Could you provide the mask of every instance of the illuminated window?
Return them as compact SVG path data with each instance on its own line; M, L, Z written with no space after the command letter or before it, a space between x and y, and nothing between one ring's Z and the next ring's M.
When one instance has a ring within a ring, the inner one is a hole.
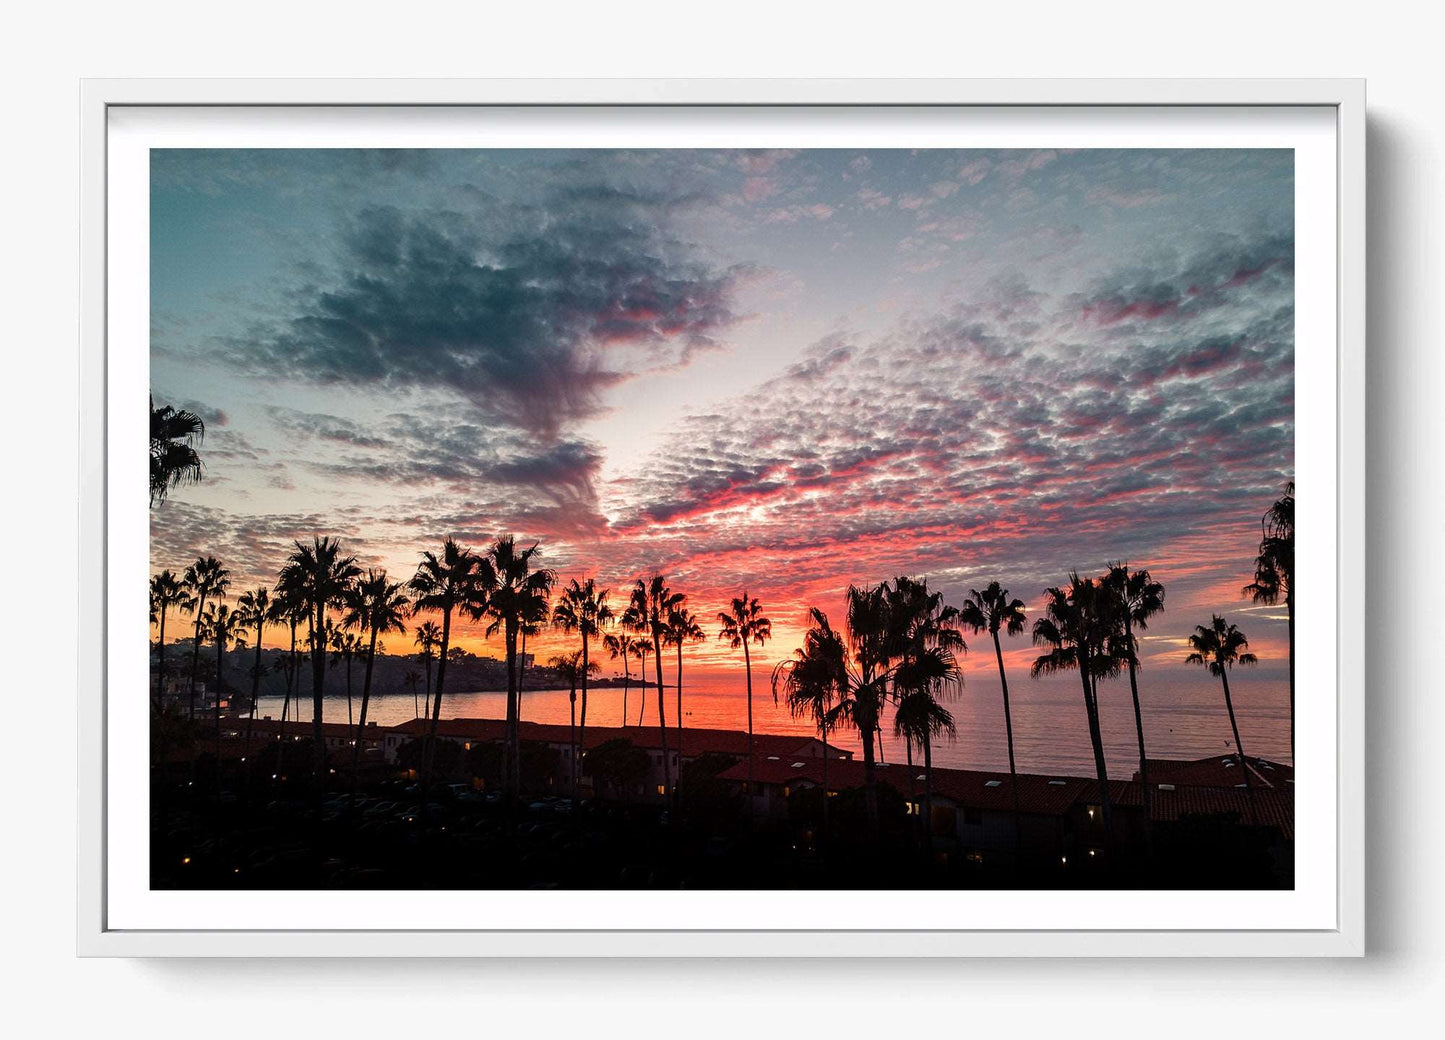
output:
M664 796L666 793L664 785L658 784L656 787L656 793L660 796Z
M791 791L789 786L785 785L782 789L783 797L786 798L790 797Z

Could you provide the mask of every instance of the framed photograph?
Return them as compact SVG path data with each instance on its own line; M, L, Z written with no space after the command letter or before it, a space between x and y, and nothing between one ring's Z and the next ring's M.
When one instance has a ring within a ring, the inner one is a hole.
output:
M1363 651L1358 640L1364 572L1364 89L1361 81L89 81L83 86L83 387L79 950L88 955L280 956L1342 956L1363 954ZM151 418L145 494L139 476L143 399Z

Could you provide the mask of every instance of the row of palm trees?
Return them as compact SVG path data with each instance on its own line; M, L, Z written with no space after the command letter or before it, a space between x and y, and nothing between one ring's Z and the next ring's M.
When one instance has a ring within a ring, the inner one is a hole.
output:
M574 721L574 775L586 733L589 679L598 671L593 655L597 644L624 668L623 723L627 722L631 659L637 658L642 679L652 656L662 745L664 791L673 791L662 663L664 647L675 647L677 729L682 733L683 648L707 637L683 595L660 576L637 579L621 611L594 579L573 579L553 598L558 576L541 564L540 546L520 547L506 535L479 552L446 538L439 553L424 552L415 574L405 583L390 582L385 571L362 571L334 538L296 543L272 590L260 587L241 594L234 611L225 604L230 574L214 557L201 557L178 577L168 569L151 578L151 609L160 634L159 683L165 688L165 627L172 610L195 615L189 698L194 717L200 647L208 641L216 645L218 682L225 648L246 646L248 631L254 631L257 659L252 675L250 716L254 719L264 625L288 626L291 647L286 658L286 716L299 672L298 635L303 629L311 667L317 774L325 764L321 724L327 650L364 660L364 679L354 756L362 744L378 636L405 631L405 619L427 612L440 618L418 624L415 641L424 664L428 711L422 787L428 782L445 691L453 618L464 616L504 638L507 678L504 786L510 803L519 786L521 681L526 639L548 623L579 638L579 649L549 662L571 683ZM845 725L856 730L862 742L867 815L876 824L875 748L888 707L911 764L915 747L924 757L925 820L931 819L933 744L956 736L956 721L943 702L962 684L957 658L968 651L962 632L989 633L998 667L1016 820L1018 815L1017 769L1008 682L999 634L1021 635L1028 623L1024 604L996 581L970 593L961 607L946 605L925 579L900 577L872 586L849 586L841 632L815 607L802 646L772 671L772 690L796 718L811 718L824 744L824 771L829 735ZM1042 614L1033 620L1032 639L1043 650L1030 667L1031 676L1074 671L1080 680L1107 834L1112 811L1098 706L1098 682L1128 671L1146 812L1149 819L1148 763L1138 682L1138 636L1164 608L1164 587L1147 571L1112 562L1098 577L1070 573L1065 584L1044 590ZM1265 515L1255 579L1243 592L1262 603L1285 601L1290 610L1291 740L1293 735L1293 484ZM1221 680L1236 750L1244 757L1228 681L1231 667L1256 663L1244 634L1216 614L1189 637L1188 662L1202 665ZM743 652L747 694L749 790L753 789L751 647L765 645L773 632L758 600L745 591L717 616L719 640ZM219 742L220 696L217 692L216 731ZM638 725L647 711L645 685Z

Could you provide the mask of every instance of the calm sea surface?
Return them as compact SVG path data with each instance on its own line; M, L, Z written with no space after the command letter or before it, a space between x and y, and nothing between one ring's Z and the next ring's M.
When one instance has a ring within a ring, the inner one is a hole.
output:
M1089 776L1094 769L1081 687L1076 676L1033 680L1025 677L1009 683L1019 770ZM1219 682L1204 674L1152 672L1141 677L1140 690L1147 747L1151 757L1197 758L1232 751L1232 738ZM1007 748L999 683L972 678L948 704L958 726L957 742L936 745L934 764L957 768L1007 769ZM1288 688L1286 680L1242 670L1230 681L1242 739L1249 754L1289 763ZM1111 775L1127 774L1137 767L1137 745L1129 685L1126 680L1100 684L1102 730ZM684 726L746 729L746 702L741 684L700 680L684 685ZM810 733L809 723L791 719L784 707L774 705L766 681L754 683L754 720L757 733ZM444 696L442 717L505 717L505 692L466 692ZM526 691L523 695L522 717L529 721L566 724L571 716L567 690ZM588 692L588 724L614 727L622 722L623 690L607 688ZM368 718L389 726L414 717L413 697L409 694L373 698ZM324 702L324 719L330 722L347 722L346 696L331 694ZM903 761L903 746L891 733L891 714L885 721L884 760ZM262 697L257 714L281 717L281 697ZM843 731L829 741L860 752L857 733ZM640 691L634 687L628 694L629 724L636 724ZM648 690L646 723L656 724L656 689ZM668 724L675 724L675 692L667 690ZM310 720L310 694L303 696L298 718Z

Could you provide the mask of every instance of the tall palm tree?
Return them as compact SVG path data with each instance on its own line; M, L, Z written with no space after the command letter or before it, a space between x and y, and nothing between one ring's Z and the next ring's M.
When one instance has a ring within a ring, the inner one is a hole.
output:
M648 656L652 651L652 643L646 638L633 639L632 648L633 655L639 659L640 703L639 716L637 725L641 727L645 715L646 703L646 661ZM628 615L625 611L621 623L629 624Z
M285 662L285 673L286 683L281 720L283 724L287 721L299 677L300 657L298 650L298 626L309 617L309 610L304 600L300 586L300 570L288 564L281 572L273 589L272 609L275 623L286 625L289 630L289 650Z
M430 721L424 738L419 818L424 822L427 789L429 784L445 682L452 617L457 612L479 613L486 605L486 588L482 557L447 537L439 555L426 551L408 587L415 597L412 607L413 615L423 612L439 613L442 618L438 648L437 677L431 701Z
M208 603L223 599L230 583L230 572L212 556L198 558L196 562L185 569L181 583L188 601L182 605L182 610L194 611L195 619L189 692L189 716L194 720L196 712L196 692L204 615Z
M432 621L426 621L416 627L414 644L419 648L425 671L425 708L424 717L431 717L431 693L432 663L442 639L442 630Z
M358 629L365 640L365 662L362 695L353 744L351 793L349 802L354 805L359 769L360 750L364 739L378 637L389 632L405 633L404 617L410 605L401 584L389 581L386 571L368 570L366 576L358 581L346 597L347 604L345 622Z
M419 702L417 696L417 688L422 682L422 676L414 670L407 670L403 676L402 683L413 691L414 703L414 718L420 718L420 713Z
M741 647L744 653L747 703L748 743L748 805L751 812L756 791L754 777L754 732L750 650L750 643L762 647L771 637L771 621L762 614L759 601L744 589L741 596L732 598L728 611L717 613L719 629L718 639L734 649Z
M1134 712L1138 745L1146 846L1152 859L1152 795L1148 775L1148 763L1141 707L1137 683L1137 671L1141 664L1138 655L1138 641L1134 632L1146 630L1150 619L1163 611L1165 592L1163 585L1153 579L1148 570L1130 571L1125 563L1112 563L1100 583L1105 595L1113 600L1110 612L1116 623L1117 654L1123 658L1127 666Z
M666 621L664 640L667 644L676 647L676 702L677 724L679 736L679 752L681 752L683 724L682 691L682 670L683 648L687 642L695 642L706 638L696 616L687 609L685 602L680 602L669 611Z
M527 643L529 636L535 637L540 634L543 626L548 620L548 602L546 598L532 597L524 606L519 622L518 689L518 717L521 718L525 681L525 672L527 660Z
M264 625L273 620L273 606L268 590L263 586L242 594L238 601L238 605L243 624L255 629L255 655L252 671L252 684L249 707L245 756L249 760L261 676L263 671L262 658L262 641Z
M1277 605L1282 599L1286 606L1288 628L1291 761L1294 757L1294 620L1293 612L1294 593L1294 482L1290 481L1284 486L1283 495L1263 516L1260 548L1255 563L1255 578L1242 591L1255 602L1266 605Z
M581 638L580 665L581 705L579 735L580 746L585 747L585 729L587 713L587 693L589 672L593 670L589 655L590 640L601 635L603 629L614 621L614 612L608 604L609 589L597 589L594 579L589 578L583 583L574 578L562 592L552 614L553 623L569 633L578 632ZM574 773L574 802L577 795Z
M156 408L152 395L150 405L149 489L151 507L162 505L171 490L182 485L198 483L204 476L204 467L196 449L204 437L205 428L202 419L194 413L167 406Z
M628 658L634 653L633 647L635 642L632 636L624 632L608 633L604 638L604 646L613 660L621 659L624 670L624 697L622 707L622 725L626 727L628 715L627 706L630 683L630 670Z
M1030 674L1035 677L1076 668L1080 677L1100 791L1106 840L1112 839L1112 809L1097 701L1096 680L1100 677L1116 675L1120 668L1119 658L1109 650L1113 623L1109 613L1111 603L1095 582L1071 573L1067 587L1045 589L1045 614L1034 621L1033 636L1034 644L1050 649L1034 661Z
M244 649L246 642L244 628L246 616L239 611L234 611L224 603L218 601L211 604L204 621L204 633L213 640L216 648L216 686L213 715L214 723L214 736L217 759L217 784L220 784L221 702L223 690L223 676L224 654L227 648L233 645L238 649Z
M1251 666L1257 663L1257 656L1247 651L1248 640L1237 627L1218 615L1212 615L1210 626L1199 625L1187 639L1191 649L1185 663L1202 665L1210 674L1220 678L1235 744L1238 765L1250 797L1252 817L1257 825L1257 811L1254 804L1254 794L1245 750L1242 745L1232 700L1228 677L1234 665Z
M165 691L165 637L167 616L171 608L190 609L191 597L179 578L168 568L151 577L149 587L150 604L158 625L157 664L157 695L152 706L159 712L164 705Z
M547 665L559 675L569 688L570 724L569 733L570 763L569 767L573 802L577 803L583 754L583 740L578 731L577 696L578 684L585 683L588 672L595 674L600 670L594 661L583 666L581 650L550 657Z
M501 630L504 637L507 674L507 691L506 739L504 745L504 785L509 811L513 808L520 783L520 743L517 660L519 633L524 620L544 611L557 577L553 571L536 565L542 556L537 543L519 551L513 535L505 535L493 541L480 563L487 603L479 609L466 608L475 620L485 615L491 619L485 634L489 636Z
M889 611L889 588L886 582L877 586L863 587L849 585L846 595L846 635L852 666L846 691L833 711L835 722L846 721L859 731L864 753L865 808L870 829L875 833L878 825L875 738L879 731L891 675L891 656L896 646L893 624Z
M344 618L330 626L328 640L333 654L332 665L339 663L344 664L346 680L346 690L348 709L348 725L354 725L352 689L352 664L354 657L362 652L363 646L360 638L349 630L350 623ZM348 603L350 596L356 591L353 585L343 598L343 604Z
M967 645L957 629L959 611L942 603L942 594L928 588L927 580L898 576L887 596L895 665L892 671L893 694L896 701L895 732L923 749L925 762L924 838L931 839L932 803L931 749L936 736L957 737L952 715L939 702L939 698L963 683L956 656L967 652Z
M834 704L846 694L848 680L846 662L847 651L842 637L830 628L826 615L814 608L810 613L813 624L805 635L804 646L795 650L793 656L774 667L771 684L775 703L779 700L780 689L792 718L810 718L818 729L823 747L822 774L824 828L826 832L829 812L828 762L829 758L828 735L834 725L831 714Z
M665 716L665 690L662 677L661 646L666 630L666 620L671 610L682 603L684 598L671 590L663 576L657 575L648 580L638 579L631 593L629 605L623 615L623 625L650 638L658 690L657 707L663 759L663 796L676 793L671 780L669 744Z
M993 642L1000 679L1006 727L1006 734L1015 827L1015 855L1017 859L1021 845L1021 823L1015 753L1007 677L1002 656L1000 631L1012 636L1023 634L1026 624L1025 603L1011 595L998 581L992 581L982 590L973 589L960 610L959 621L975 633L988 632Z
M353 556L343 554L338 540L317 536L310 546L298 540L288 558L288 566L295 568L294 577L299 595L307 610L312 674L314 761L315 788L318 795L324 782L326 769L326 754L323 727L326 651L325 636L329 610L344 608L347 591L360 573Z

